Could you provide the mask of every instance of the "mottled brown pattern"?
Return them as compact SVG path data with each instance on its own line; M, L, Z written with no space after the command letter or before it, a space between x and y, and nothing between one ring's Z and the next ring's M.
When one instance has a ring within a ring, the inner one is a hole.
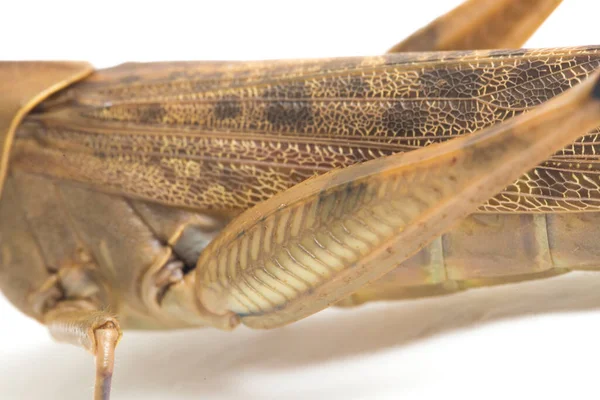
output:
M170 205L222 212L240 212L309 177L334 168L424 146L478 130L513 117L575 85L600 64L597 47L567 49L406 54L346 59L227 63L164 64L111 69L43 104L39 114L30 116L20 135L37 138L17 146L17 160L27 160L20 167L89 184L108 190ZM519 180L480 208L489 212L596 210L600 201L600 180L594 165L598 134L593 132Z

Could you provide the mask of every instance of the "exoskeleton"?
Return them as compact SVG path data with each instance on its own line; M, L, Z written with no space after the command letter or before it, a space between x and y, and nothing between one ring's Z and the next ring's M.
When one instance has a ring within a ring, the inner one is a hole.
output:
M81 62L0 63L0 187L0 285L4 294L23 312L46 325L55 339L83 346L97 357L96 400L108 399L115 349L123 328L179 328L201 326L229 330L241 323L254 328L272 328L291 323L333 305L356 305L367 301L448 294L471 287L541 278L598 266L600 183L597 157L600 120L599 47L534 50L488 50L496 48L518 48L560 2L556 0L471 0L406 39L383 56L339 59L249 62L194 62L127 64L99 71Z

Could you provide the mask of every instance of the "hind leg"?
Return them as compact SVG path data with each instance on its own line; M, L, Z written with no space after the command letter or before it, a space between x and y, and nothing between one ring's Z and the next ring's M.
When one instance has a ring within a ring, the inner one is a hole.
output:
M561 2L561 0L469 0L458 7L430 23L390 49L387 53L428 51L469 50L507 48L520 48Z
M510 0L495 1L481 0L468 0L450 12L438 18L392 48L387 52L466 50L504 48L519 48L529 38L562 1L558 0L530 0L526 1ZM411 298L451 293L466 287L446 276L444 263L437 255L442 247L441 238L422 250L419 254L403 263L401 267L387 274L380 279L360 289L352 295L342 300L338 305L351 306L370 301Z
M472 213L483 203L515 179L579 136L600 124L600 104L598 74L594 74L589 80L525 114L490 128L434 146L381 158L328 173L295 186L249 210L230 223L199 257L196 272L198 297L204 308L217 315L237 314L245 325L258 328L277 327L300 319L326 308L397 267L411 256Z

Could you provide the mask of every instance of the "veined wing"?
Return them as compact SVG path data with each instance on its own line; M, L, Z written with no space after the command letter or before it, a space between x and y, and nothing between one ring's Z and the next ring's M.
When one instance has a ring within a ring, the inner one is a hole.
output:
M397 54L363 58L287 61L129 64L98 72L90 79L46 102L22 124L14 152L13 165L28 171L87 184L103 190L174 206L222 212L237 212L254 205L291 186L322 172L402 151L408 151L476 131L518 115L577 84L600 66L600 47L558 49ZM600 142L597 130L583 137L517 181L480 208L485 212L552 212L600 209Z

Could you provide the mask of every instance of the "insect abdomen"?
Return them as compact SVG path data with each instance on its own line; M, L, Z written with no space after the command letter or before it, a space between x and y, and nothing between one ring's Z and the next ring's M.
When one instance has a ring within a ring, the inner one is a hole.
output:
M437 239L393 271L370 285L360 290L342 304L354 304L372 300L399 298L411 298L448 293L472 287L484 286L542 278L581 269L594 269L600 267L600 252L596 238L600 237L600 213L590 212L585 213L529 214L475 214L465 220L451 231Z

